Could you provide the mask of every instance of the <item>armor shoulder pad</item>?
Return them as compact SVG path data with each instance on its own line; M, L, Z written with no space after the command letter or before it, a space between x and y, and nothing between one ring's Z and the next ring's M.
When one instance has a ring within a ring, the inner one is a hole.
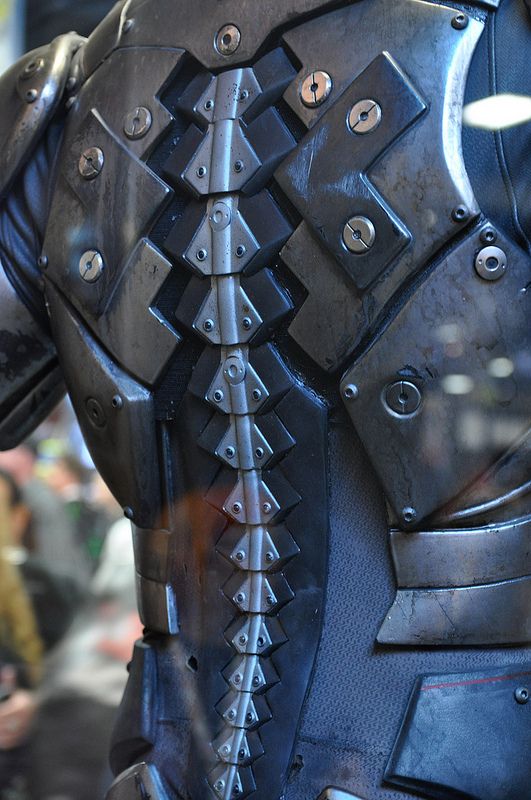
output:
M24 56L0 77L0 106L4 112L0 120L0 199L4 198L11 187L20 170L25 164L57 109L62 98L67 82L74 53L78 50L83 39L75 34L67 34L56 39L49 45L39 48Z

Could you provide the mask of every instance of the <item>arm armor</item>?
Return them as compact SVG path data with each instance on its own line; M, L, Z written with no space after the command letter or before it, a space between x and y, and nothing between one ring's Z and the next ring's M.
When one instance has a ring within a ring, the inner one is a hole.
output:
M47 200L50 189L53 164L61 131L57 118L71 72L73 57L81 41L77 36L69 34L23 57L0 78L0 102L5 112L0 121L0 449L10 449L24 439L49 413L63 394L63 386L54 348L48 330L37 261L47 216Z

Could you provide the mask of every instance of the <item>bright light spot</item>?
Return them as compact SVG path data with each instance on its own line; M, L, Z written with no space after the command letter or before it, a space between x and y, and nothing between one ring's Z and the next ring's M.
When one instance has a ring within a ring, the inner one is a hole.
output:
M463 112L463 121L466 126L490 130L501 130L531 121L531 97L511 94L501 94L488 97L466 105Z
M499 357L501 358L496 358L490 361L487 367L487 370L490 375L495 378L506 378L511 376L514 371L514 364L509 358Z
M439 341L445 344L454 344L460 341L462 337L460 327L457 323L448 323L437 327L436 334Z
M461 374L453 374L445 376L442 380L442 387L444 392L451 395L466 395L473 391L474 383L470 376Z

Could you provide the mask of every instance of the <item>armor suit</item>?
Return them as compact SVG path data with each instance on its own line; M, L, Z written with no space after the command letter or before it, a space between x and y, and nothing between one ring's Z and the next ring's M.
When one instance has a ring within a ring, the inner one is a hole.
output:
M4 76L2 136L0 444L11 448L41 420L67 388L96 465L133 523L139 605L146 636L135 648L110 760L117 776L108 800L233 800L405 800L412 798L531 799L531 673L530 360L530 284L529 127L491 133L461 129L465 100L530 88L531 23L523 0L479 0L467 3L418 0L274 0L270 2L133 0L119 3L86 43L71 35L29 55Z

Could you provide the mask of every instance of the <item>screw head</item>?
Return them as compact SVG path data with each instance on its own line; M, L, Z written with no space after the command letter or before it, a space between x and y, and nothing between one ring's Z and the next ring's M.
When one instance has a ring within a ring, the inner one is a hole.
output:
M530 690L526 687L520 687L515 690L514 695L515 699L518 704L524 705L528 703L530 696Z
M208 254L206 250L202 248L201 249L197 251L196 257L198 261L202 262L206 259Z
M466 206L460 205L452 210L451 216L454 222L459 223L463 222L469 217L469 212Z
M240 550L236 553L235 557L237 561L241 562L244 560L245 556L245 552Z
M234 458L235 454L235 448L231 446L230 446L226 448L225 453L226 457L230 459Z
M240 45L241 41L241 32L234 24L226 24L218 32L215 39L215 48L220 55L229 56L236 52Z
M487 227L483 229L480 235L480 239L483 244L488 245L494 244L497 238L497 233L495 229L491 226L487 226Z
M242 321L242 326L245 331L249 331L252 327L252 320L248 317L244 317Z
M385 392L385 405L388 411L392 414L404 417L412 415L417 411L421 404L422 397L420 391L416 385L410 381L405 381L401 380L393 383L388 386Z
M242 510L242 506L241 503L237 502L233 504L232 509L233 513L238 515L240 514Z
M119 410L123 408L123 398L118 394L112 398L111 405L117 410Z
M349 114L348 121L349 127L352 132L359 135L368 134L378 127L382 118L382 110L380 105L375 101L371 99L365 99L356 103L352 108Z
M104 165L104 154L101 148L97 147L92 147L85 149L81 155L78 166L80 175L86 180L94 180L101 172Z
M262 398L262 394L261 390L257 389L254 389L252 393L253 401L254 399L257 403Z
M332 90L333 84L331 76L327 72L320 70L316 70L306 76L302 83L300 90L301 101L306 107L313 108L317 107L324 103L329 96Z
M261 680L259 676L257 675L256 677L255 675L252 682L255 687L259 686L261 684Z
M81 256L79 264L79 273L82 279L88 283L95 283L102 275L104 271L104 263L102 255L97 250L88 250Z
M357 255L365 253L373 246L376 238L376 233L375 228L371 220L363 216L354 216L345 225L343 233L343 243L349 251Z
M237 160L234 165L234 168L235 172L239 173L240 172L244 169L244 164L241 160Z
M268 551L265 556L267 564L268 563L272 563L274 560L274 555L272 552Z
M105 413L100 403L95 398L88 398L85 404L85 407L90 420L97 428L104 428L107 422Z
M143 138L151 129L153 120L152 115L149 109L145 107L137 107L127 113L124 119L124 133L130 140L135 140Z
M243 245L239 245L236 250L236 254L238 258L242 258L245 255L246 251L246 247Z
M417 513L415 509L411 507L405 507L402 511L402 517L404 522L409 525L414 522L417 516Z
M483 279L489 281L494 281L498 280L504 275L507 268L507 257L504 251L500 248L496 246L487 246L479 252L475 260L475 269L478 275Z
M130 18L126 19L123 25L122 29L122 33L125 34L129 33L132 29L134 25L134 20Z
M357 399L359 396L359 391L358 387L354 384L349 384L344 387L343 392L344 398L349 401Z
M271 503L267 502L264 502L262 508L264 513L267 514L271 513L272 509Z
M38 97L38 93L36 89L29 89L25 94L25 98L27 103L30 104L36 101L37 97Z
M211 332L214 328L214 322L212 319L208 319L204 321L203 326L203 327L206 332Z
M215 402L220 403L223 399L224 396L222 391L220 390L216 390L213 395Z
M197 177L201 178L205 177L207 173L207 169L206 166L199 166L196 171Z
M43 58L39 58L30 60L23 70L21 77L23 80L32 77L42 69L45 63Z
M257 447L255 451L255 454L258 459L262 459L264 457L265 453L263 448L261 447Z
M124 510L124 516L128 519L133 520L134 518L134 510L130 507L125 507Z
M453 28L459 30L465 29L469 23L469 17L465 14L461 13L454 16L451 23Z

